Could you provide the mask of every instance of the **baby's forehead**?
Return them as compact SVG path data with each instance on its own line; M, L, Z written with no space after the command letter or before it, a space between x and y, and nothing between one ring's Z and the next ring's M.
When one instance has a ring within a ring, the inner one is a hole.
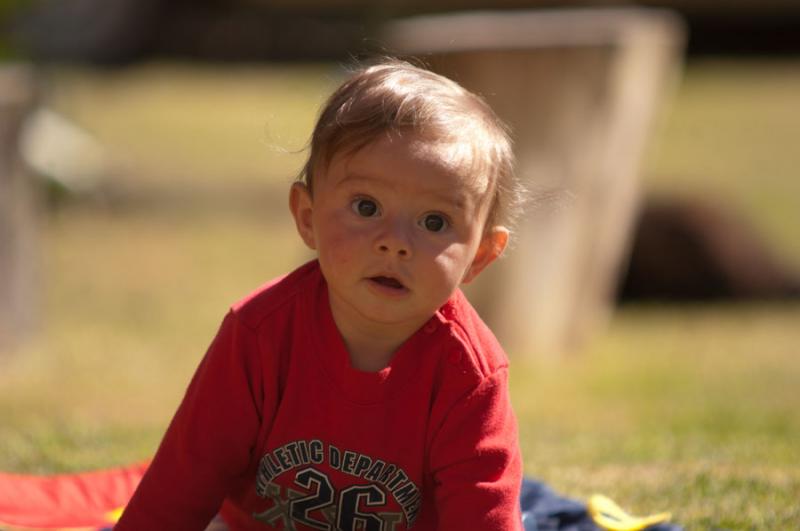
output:
M463 138L447 138L427 136L417 133L406 133L404 137L392 133L372 143L373 145L383 141L398 143L402 153L411 158L439 168L442 172L455 177L457 185L466 191L481 195L489 188L489 181L484 162L478 148L474 143Z
M490 165L490 155L485 151L485 146L470 139L456 137L451 139L441 139L437 141L424 143L422 149L431 159L436 161L450 172L458 174L463 187L479 195L485 194L492 187Z

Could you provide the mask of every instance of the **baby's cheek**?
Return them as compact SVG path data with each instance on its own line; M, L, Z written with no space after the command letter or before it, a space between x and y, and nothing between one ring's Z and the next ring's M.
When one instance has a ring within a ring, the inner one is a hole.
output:
M322 235L323 237L320 243L320 258L326 258L339 266L348 266L356 261L358 255L357 251L364 246L365 237L356 231L348 230L337 223L326 227Z
M464 272L469 265L469 261L466 255L466 249L461 245L454 244L448 247L437 254L432 261L440 282L445 283L449 286L455 286L459 284Z
M436 262L440 264L444 267L458 267L458 264L469 261L468 258L469 250L468 246L460 242L453 242L440 249L436 254Z

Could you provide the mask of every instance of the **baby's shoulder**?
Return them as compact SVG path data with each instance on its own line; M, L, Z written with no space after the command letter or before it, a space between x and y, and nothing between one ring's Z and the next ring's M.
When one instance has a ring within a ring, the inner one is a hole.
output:
M437 313L439 319L449 332L443 341L447 343L446 360L464 377L478 381L493 377L496 373L508 367L508 358L502 347L490 329L483 321L461 292L457 291L449 301Z
M273 322L278 316L291 313L289 309L294 308L303 294L307 293L318 283L321 274L316 261L312 261L285 275L272 279L238 301L231 306L231 311L241 323L253 329L261 327L267 321Z

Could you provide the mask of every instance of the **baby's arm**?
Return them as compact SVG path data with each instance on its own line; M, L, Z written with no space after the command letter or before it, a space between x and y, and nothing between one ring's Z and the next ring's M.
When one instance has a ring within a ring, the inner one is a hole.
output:
M198 369L150 467L115 529L119 531L140 531L145 529L202 530L218 511L232 481L248 468L260 423L260 377L255 336L251 330L240 324L231 312L225 319L215 339Z
M431 449L430 460L434 476L436 509L438 516L437 529L446 530L468 529L478 531L512 531L521 529L519 494L522 477L522 469L517 426L508 395L507 369L503 368L486 379L476 388L453 406L439 430Z

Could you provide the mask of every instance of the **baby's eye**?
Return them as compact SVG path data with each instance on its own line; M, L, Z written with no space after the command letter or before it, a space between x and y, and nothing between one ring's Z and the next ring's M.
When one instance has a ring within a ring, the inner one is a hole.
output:
M448 221L441 215L439 214L427 214L421 219L420 225L427 230L434 233L444 231L449 225Z
M379 214L379 208L376 202L367 198L357 198L351 203L351 207L354 212L360 216L365 217L373 217Z

